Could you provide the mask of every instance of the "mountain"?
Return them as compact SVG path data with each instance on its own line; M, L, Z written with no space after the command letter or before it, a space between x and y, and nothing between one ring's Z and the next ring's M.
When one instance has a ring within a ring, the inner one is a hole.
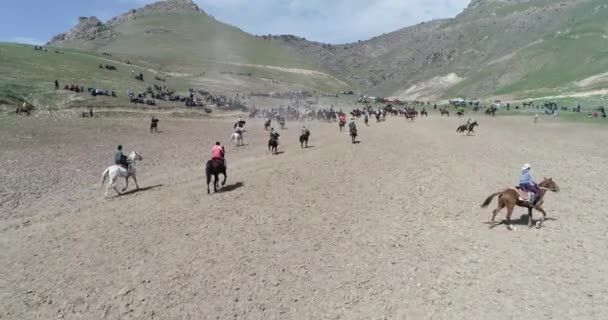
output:
M531 99L552 96L583 96L601 93L608 83L608 6L605 0L473 0L463 12L454 18L426 22L367 40L354 43L335 45L313 42L293 35L271 36L253 36L235 27L216 20L190 0L166 0L136 9L105 22L93 17L82 17L73 29L52 39L49 45L101 57L105 55L117 61L131 61L138 67L161 74L170 74L180 78L175 84L181 88L202 87L230 92L303 88L325 92L354 88L361 93L416 99L438 100L459 97L471 99ZM247 77L225 76L228 74L247 74ZM213 76L197 77L202 72Z
M410 98L440 99L461 96L471 98L489 97L499 95L509 98L524 98L570 92L589 91L606 86L608 77L602 74L608 71L608 5L605 0L473 0L465 10L455 18L433 21L406 28L362 42L340 45L330 45L305 41L299 38L289 38L275 37L273 41L280 43L320 62L320 66L369 93L384 95L394 95Z

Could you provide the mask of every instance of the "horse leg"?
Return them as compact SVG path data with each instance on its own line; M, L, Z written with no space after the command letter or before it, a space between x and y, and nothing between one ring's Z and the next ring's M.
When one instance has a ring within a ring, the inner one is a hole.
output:
M533 216L532 212L533 208L532 207L528 207L528 227L532 227L533 220Z
M210 189L209 185L211 181L211 176L209 171L207 170L206 174L207 186L207 191L209 195L210 193Z
M513 204L508 204L506 205L507 209L507 214L506 219L507 229L509 230L513 230L513 226L511 224L511 216L513 212L515 205Z
M122 190L123 192L127 190L128 186L129 179L129 175L128 174L125 178L126 184L124 188Z
M119 196L121 193L118 189L115 184L116 182L116 177L115 177L110 181L109 186L113 186L112 187Z
M132 176L136 186L137 191L139 188L140 190L139 184L138 186L138 182L135 175Z
M540 229L542 226L546 218L546 213L544 209L540 206L542 204L536 204L538 205L534 208L543 214L541 218L536 225L537 229Z
M107 184L106 186L105 195L104 195L107 199L109 192L110 189L113 185L112 180L110 179Z
M224 178L222 184L221 184L223 188L226 184L227 178L227 176L226 171L224 171L223 174Z
M219 176L218 174L214 174L214 192L217 193L218 189L219 180Z
M499 199L497 208L493 210L492 218L491 219L491 226L495 225L495 218L499 211L503 209L504 207L504 205L500 199Z

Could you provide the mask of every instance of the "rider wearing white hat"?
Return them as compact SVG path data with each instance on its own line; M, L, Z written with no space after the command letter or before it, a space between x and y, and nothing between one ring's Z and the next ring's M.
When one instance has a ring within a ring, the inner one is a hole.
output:
M528 162L522 166L519 181L519 187L524 190L527 191L532 192L535 196L538 195L538 194L540 190L536 184L533 180L531 173L531 166ZM534 200L530 199L533 204Z

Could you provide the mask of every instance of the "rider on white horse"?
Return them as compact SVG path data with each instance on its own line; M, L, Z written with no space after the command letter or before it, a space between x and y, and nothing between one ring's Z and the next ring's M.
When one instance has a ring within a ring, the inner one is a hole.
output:
M124 191L128 188L128 178L132 177L136 185L136 189L140 189L136 177L136 169L135 165L136 161L143 160L143 158L135 151L131 152L129 156L125 157L122 153L122 146L119 146L118 150L115 154L115 162L116 164L109 167L104 171L102 175L101 184L103 184L107 178L109 181L106 188L105 195L107 198L110 187L112 187L119 195L120 193L116 187L115 184L118 177L125 177L126 181L126 186L121 190Z
M123 149L122 145L118 145L117 150L114 154L114 163L121 166L125 169L128 169L129 163L126 156L122 153L122 149Z

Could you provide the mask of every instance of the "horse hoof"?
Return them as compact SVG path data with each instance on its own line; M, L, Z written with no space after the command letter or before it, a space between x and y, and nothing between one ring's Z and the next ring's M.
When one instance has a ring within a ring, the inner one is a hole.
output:
M511 231L515 231L516 229L513 225L509 225L508 224L507 229Z

